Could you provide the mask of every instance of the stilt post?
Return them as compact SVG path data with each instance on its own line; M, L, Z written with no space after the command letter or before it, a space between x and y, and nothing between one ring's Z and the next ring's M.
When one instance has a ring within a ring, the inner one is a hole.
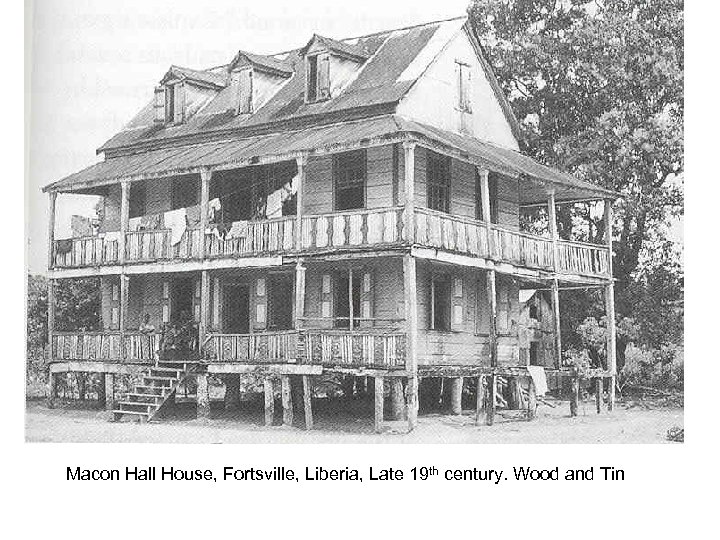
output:
M303 399L305 422L306 430L312 430L313 428L312 396L312 382L309 375L302 375L303 393Z
M455 377L450 379L450 412L454 415L462 415L462 399L463 381L463 377Z
M404 296L407 342L406 349L406 370L408 371L407 400L408 429L412 430L417 426L418 406L418 391L419 387L418 374L417 342L418 336L417 305L417 295L416 260L412 255L408 254L403 257Z
M599 415L602 411L603 391L603 377L595 377L595 393L596 411Z
M374 428L376 433L381 433L382 431L384 419L384 379L381 375L374 378Z
M497 377L494 372L488 376L488 390L487 394L486 417L486 425L490 426L494 425L494 421L497 403Z
M208 373L199 373L196 375L197 385L197 394L196 398L197 404L197 419L207 419L210 415L210 403L209 394Z
M537 394L535 385L533 379L529 378L528 398L527 409L527 416L528 420L534 419L536 414L537 408Z
M201 270L200 293L200 318L198 332L198 351L204 358L204 347L206 339L209 333L210 311L210 279L208 270Z
M579 390L580 392L579 378L577 374L574 374L571 378L571 390L570 411L572 417L578 416L579 400Z
M288 426L293 426L293 413L292 396L290 380L289 375L281 375L281 393L283 412L283 425Z
M390 380L390 388L391 418L394 420L402 420L406 418L405 405L405 401L403 387L403 380L399 377L392 377Z
M479 425L482 421L482 418L486 411L486 401L484 381L485 375L480 375L477 379L476 404L475 424Z
M264 391L265 426L272 426L274 422L274 415L275 411L274 406L274 383L273 379L269 377L265 377L263 381Z

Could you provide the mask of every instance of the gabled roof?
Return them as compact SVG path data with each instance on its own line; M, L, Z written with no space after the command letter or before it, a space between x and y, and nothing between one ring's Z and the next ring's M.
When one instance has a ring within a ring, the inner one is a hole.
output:
M204 85L208 85L217 89L223 89L227 84L226 77L222 74L209 71L201 71L172 65L161 80L159 84L164 84L172 79L187 80Z
M240 65L250 65L261 71L268 71L286 77L293 75L293 65L286 61L272 56L255 54L240 50L236 55L228 67L228 72Z
M369 55L366 49L359 42L355 43L347 43L330 38L314 34L308 43L300 51L301 56L305 56L310 49L317 45L323 48L352 60L359 61L363 61L367 59Z
M399 80L404 71L423 50L435 34L441 35L447 26L461 25L466 17L433 22L401 29L386 31L341 41L322 38L324 44L354 54L363 51L368 56L352 81L333 99L315 103L305 103L305 71L302 50L298 49L286 53L282 64L292 67L294 74L263 106L251 115L236 115L228 112L232 107L232 88L219 89L210 102L180 125L166 126L154 122L153 106L151 101L118 133L100 147L97 152L105 152L110 156L131 151L142 151L164 145L171 140L189 142L224 136L246 137L260 130L287 129L288 124L293 125L302 122L313 125L337 121L338 117L349 119L368 116L368 110L385 115L406 94L417 79ZM215 79L220 77L216 71L193 71L197 74L205 74ZM229 64L217 69L226 73ZM253 60L260 61L259 55Z

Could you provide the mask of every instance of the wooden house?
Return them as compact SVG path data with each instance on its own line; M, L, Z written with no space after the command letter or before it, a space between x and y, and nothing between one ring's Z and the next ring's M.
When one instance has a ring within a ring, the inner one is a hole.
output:
M104 373L108 407L119 415L150 418L188 376L197 379L198 416L208 415L208 375L224 379L228 395L236 395L239 376L251 373L264 376L267 420L272 421L275 385L280 384L286 423L292 423L291 399L303 399L307 426L312 426L312 385L317 376L329 373L375 378L376 427L381 427L386 391L395 415L406 414L411 430L417 421L419 380L441 377L450 389L452 408L457 412L464 378L478 378L478 409L492 423L499 377L523 382L528 376L527 321L521 317L520 290L543 288L551 305L551 340L541 365L558 375L577 376L561 363L558 290L564 287L601 287L606 291L608 317L614 327L611 243L596 245L559 239L555 222L555 205L604 200L605 219L611 221L614 193L541 164L518 152L519 127L465 17L341 40L314 35L302 49L270 56L241 51L225 66L204 70L170 67L147 104L126 127L98 149L104 160L45 187L50 196L50 299L57 280L99 275L102 288L102 330L97 332L56 332L50 307L51 374L80 371ZM55 211L58 194L101 196L98 224L90 236L55 239ZM544 237L520 231L521 209L546 205L550 224ZM127 396L114 396L113 376L140 370L140 384ZM614 379L612 358L608 369L593 376Z

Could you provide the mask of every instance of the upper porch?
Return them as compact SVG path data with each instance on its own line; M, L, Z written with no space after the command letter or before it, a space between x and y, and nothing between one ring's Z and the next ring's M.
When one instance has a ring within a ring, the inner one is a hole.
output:
M315 128L287 135L149 151L142 154L115 157L48 187L51 195L49 265L57 277L128 272L146 272L274 265L289 257L366 252L413 251L417 256L544 277L560 274L567 279L603 281L610 277L610 250L607 244L599 245L559 238L555 205L604 200L607 208L611 193L549 169L520 154L459 135L433 131L418 124L390 131L378 118L361 124ZM103 198L104 218L88 233L55 240L57 193L91 195ZM543 235L521 231L520 215L524 207L545 205L549 223Z

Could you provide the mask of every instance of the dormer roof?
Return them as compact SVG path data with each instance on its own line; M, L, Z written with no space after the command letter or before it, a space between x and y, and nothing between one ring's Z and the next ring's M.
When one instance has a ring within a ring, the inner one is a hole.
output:
M228 72L243 66L249 65L258 70L284 77L290 77L293 73L293 66L289 61L277 58L272 56L255 54L240 50L228 66Z
M201 71L172 65L161 80L159 84L163 85L173 80L190 81L201 86L209 86L218 89L224 88L227 84L227 79L224 74L208 71Z
M363 62L368 59L370 55L366 49L358 43L353 44L314 34L308 43L299 51L303 57L314 50L325 50L333 53L339 56L358 62Z

